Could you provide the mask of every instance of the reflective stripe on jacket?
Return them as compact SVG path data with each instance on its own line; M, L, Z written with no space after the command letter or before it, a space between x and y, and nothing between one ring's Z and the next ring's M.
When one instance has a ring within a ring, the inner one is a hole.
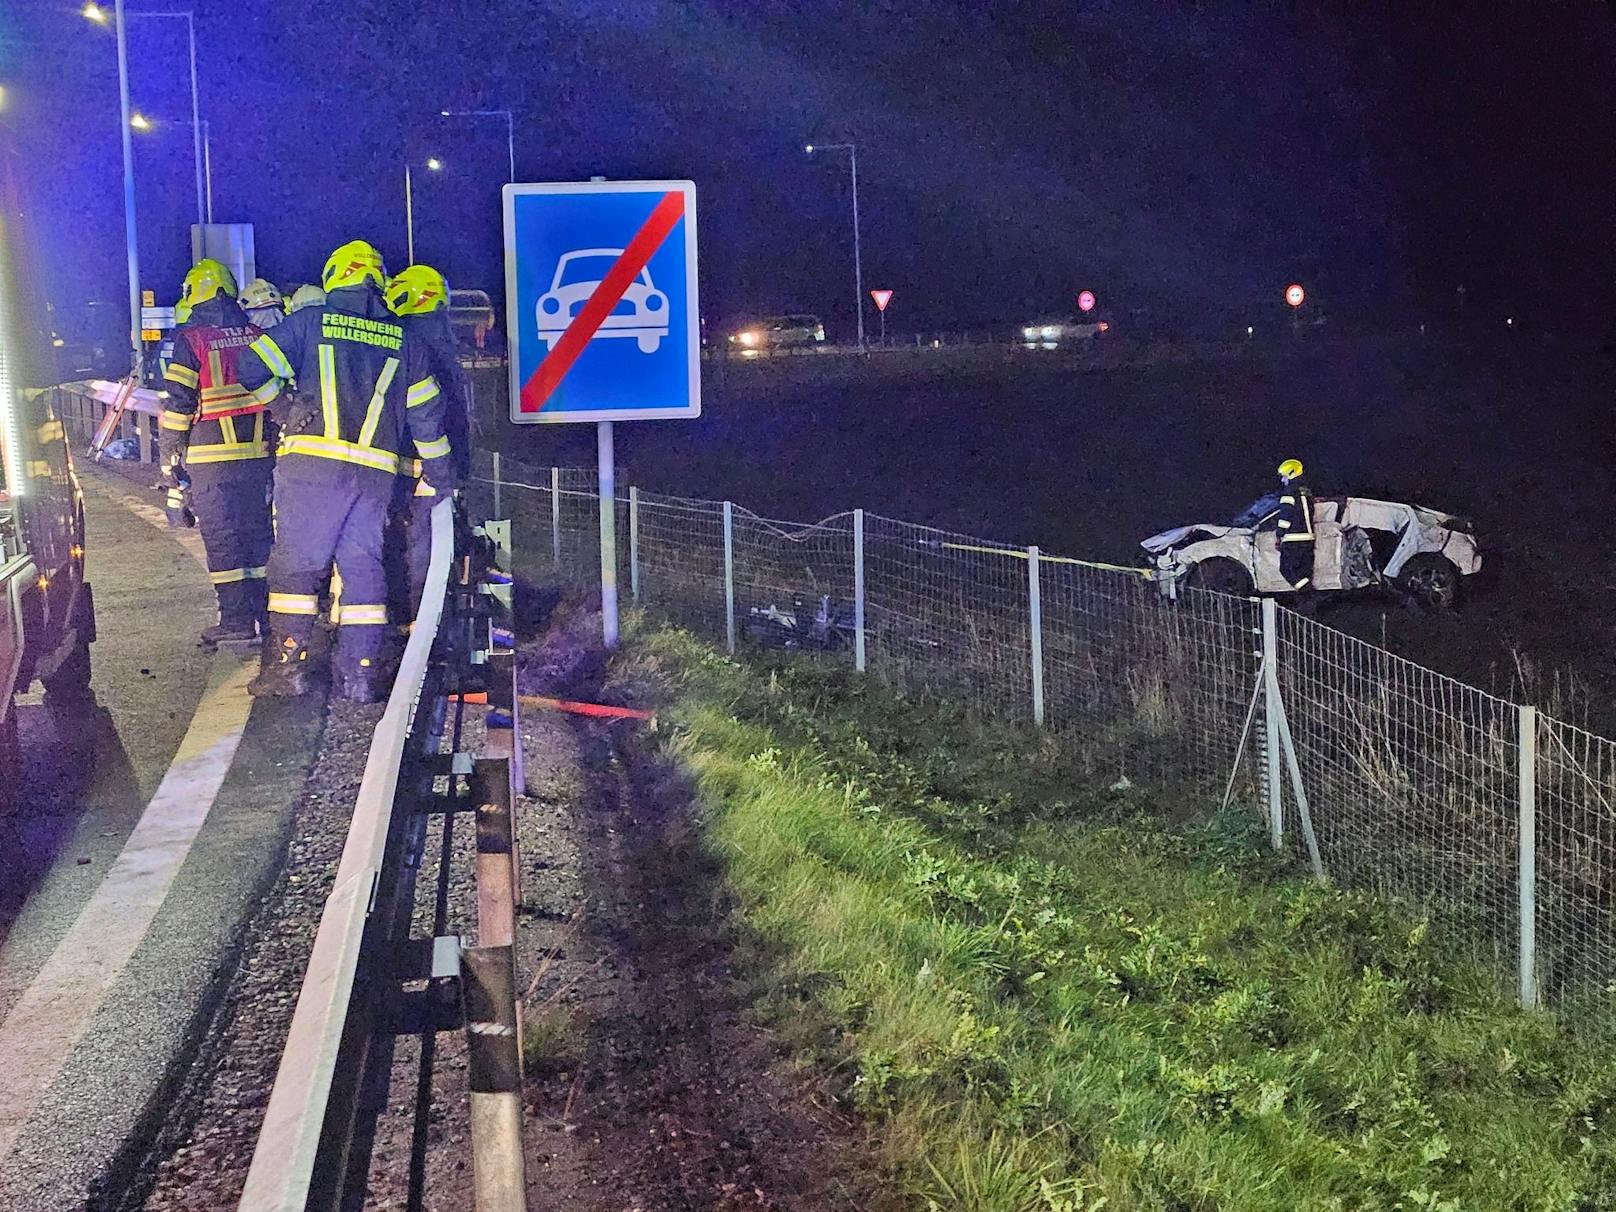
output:
M265 458L271 453L265 440L265 406L275 393L266 385L252 391L240 381L242 357L259 334L233 299L218 294L194 307L188 321L176 331L172 356L164 368L168 399L160 419L160 450L165 466L177 458L188 464L216 463Z
M331 291L325 306L305 308L290 315L270 333L259 334L244 357L248 382L266 384L283 393L275 411L284 431L279 449L283 454L329 459L393 475L399 471L401 458L418 456L427 462L428 478L448 484L449 441L445 433L442 396L423 353L385 306L379 292L369 285Z
M1312 496L1303 485L1291 485L1281 496L1277 526L1281 542L1311 542L1315 540Z

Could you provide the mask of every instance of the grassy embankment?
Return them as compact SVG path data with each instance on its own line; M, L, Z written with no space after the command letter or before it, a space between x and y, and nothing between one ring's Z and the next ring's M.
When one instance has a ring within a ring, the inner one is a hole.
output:
M1609 1053L1572 1039L1551 1018L1512 1010L1485 974L1441 950L1424 924L1372 899L1319 888L1266 853L1248 812L1170 827L1186 815L1139 794L1075 786L1056 743L973 722L943 703L904 701L877 687L804 666L757 673L676 631L641 633L621 671L660 684L671 753L697 777L707 837L725 864L741 938L737 967L799 1061L829 1075L843 1098L876 1120L896 1186L923 1208L1042 1212L1403 1210L1608 1209L1616 1206L1616 1072Z

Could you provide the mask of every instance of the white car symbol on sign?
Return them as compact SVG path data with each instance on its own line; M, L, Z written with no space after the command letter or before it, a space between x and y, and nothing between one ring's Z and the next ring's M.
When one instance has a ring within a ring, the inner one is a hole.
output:
M557 263L550 289L539 298L536 306L538 334L549 349L553 349L574 317L598 287L611 266L623 255L624 249L584 249L564 253ZM656 353L662 339L669 335L667 296L655 287L647 267L628 286L616 308L603 321L591 338L635 337L641 353Z

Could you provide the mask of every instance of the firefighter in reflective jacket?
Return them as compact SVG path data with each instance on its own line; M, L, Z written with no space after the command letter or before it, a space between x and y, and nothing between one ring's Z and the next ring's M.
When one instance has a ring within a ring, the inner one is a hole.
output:
M186 274L178 311L188 317L175 333L172 356L164 371L168 397L160 422L160 456L168 478L168 510L171 523L187 524L187 504L200 522L209 573L218 598L218 621L201 633L203 644L254 639L266 619L265 576L272 535L268 497L272 463L266 436L266 402L273 390L249 391L239 380L240 361L260 330L250 324L236 299L236 284L229 269L216 260L202 259Z
M454 485L440 392L421 351L387 309L381 293L386 277L380 253L361 240L337 248L322 274L327 303L298 311L253 342L246 362L255 363L254 378L296 385L285 404L275 405L282 432L275 475L276 541L269 561L270 642L266 642L262 669L249 688L255 695L297 695L309 688L309 643L316 621L320 583L334 562L343 584L332 668L337 690L352 700L374 702L385 693L381 667L388 620L383 552L384 527L402 459L418 454L427 482L446 492Z
M1315 550L1315 537L1312 496L1302 481L1303 465L1298 459L1286 459L1277 469L1281 484L1280 506L1277 519L1280 571L1281 576L1295 591L1309 588L1313 574Z
M445 431L450 441L456 476L462 483L470 474L470 429L469 396L454 337L448 321L448 286L442 274L433 267L417 264L405 268L392 278L385 293L388 307L398 318L411 342L419 343L443 395ZM430 511L439 498L431 484L421 477L421 460L409 460L400 477L400 495L395 520L398 542L393 546L402 548L403 577L408 597L407 607L399 611L407 619L413 619L420 606L430 555Z

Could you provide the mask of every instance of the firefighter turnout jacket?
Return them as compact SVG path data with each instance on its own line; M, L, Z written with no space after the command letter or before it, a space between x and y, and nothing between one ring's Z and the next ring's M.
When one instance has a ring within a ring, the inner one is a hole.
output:
M450 441L455 472L462 481L471 474L470 396L464 371L460 364L456 339L449 323L447 308L441 308L432 312L398 317L410 342L420 347L427 365L443 395L445 432ZM422 472L421 460L417 458L405 470L420 479ZM433 495L429 486L422 483L420 495Z
M293 312L270 333L262 333L252 342L243 369L249 382L263 385L259 390L284 391L275 413L281 428L279 454L325 460L373 472L385 491L408 458L420 458L427 481L446 490L454 485L442 395L419 344L407 338L403 326L387 309L379 291L367 283L330 291L325 305Z
M172 356L163 372L169 398L160 419L160 446L162 465L172 467L175 458L189 466L268 458L271 453L266 437L266 403L275 395L276 385L265 382L253 391L241 382L243 356L260 333L233 299L220 293L195 305L188 321L176 330Z
M1284 486L1279 502L1277 525L1280 543L1314 542L1315 536L1313 513L1313 498L1307 488L1299 483L1292 483Z

